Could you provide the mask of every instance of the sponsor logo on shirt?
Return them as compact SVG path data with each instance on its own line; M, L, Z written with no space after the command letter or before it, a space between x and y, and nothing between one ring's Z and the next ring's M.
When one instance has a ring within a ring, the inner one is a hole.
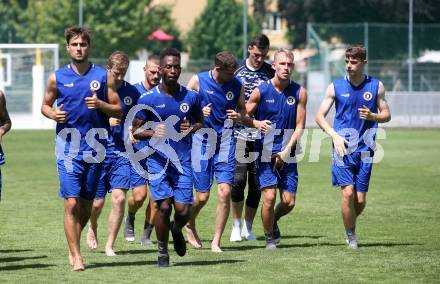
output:
M266 103L273 103L276 101L273 99L268 99L267 98Z
M64 84L64 87L74 87L74 83L72 82L70 83L68 83Z
M209 94L213 94L215 92L211 90L209 90L205 91Z
M160 104L162 105L156 105L156 108L165 108L165 104Z
M349 93L345 93L340 95L343 97L348 97L351 95Z

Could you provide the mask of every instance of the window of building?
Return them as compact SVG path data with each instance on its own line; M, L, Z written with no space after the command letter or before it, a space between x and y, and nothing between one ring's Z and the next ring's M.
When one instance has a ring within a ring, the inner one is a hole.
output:
M263 24L263 29L270 31L280 31L281 29L281 18L279 13L274 13L268 12L266 15L266 19L264 23Z

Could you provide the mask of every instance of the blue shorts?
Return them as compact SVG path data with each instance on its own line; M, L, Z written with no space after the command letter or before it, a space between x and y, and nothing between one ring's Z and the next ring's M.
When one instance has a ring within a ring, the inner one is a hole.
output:
M261 159L257 159L256 164L256 172L259 183L259 189L262 190L267 187L271 186L275 186L281 190L292 193L297 193L298 181L297 163L284 163L282 170L274 170L274 162L261 162Z
M371 157L363 161L361 157L361 152L355 152L344 156L342 160L334 155L332 161L332 183L333 187L338 187L350 185L354 185L356 191L363 192L368 192L369 182L371 175L373 163Z
M139 161L139 165L138 163L135 168L131 162L130 165L131 172L130 177L130 187L133 188L143 185L147 185L148 184L148 180L143 176L147 176L148 174L146 162L146 159L142 159L144 160Z
M202 160L197 160L198 165L193 165L192 169L193 169L192 173L194 181L194 187L197 192L209 192L212 185L214 176L215 176L217 184L221 183L225 183L233 185L235 168L235 144L232 138L231 142L228 146L228 149L221 149L219 144L216 145L215 154L211 158ZM203 150L207 151L211 150L209 145L205 145Z
M103 170L99 181L95 199L101 199L105 198L107 192L111 192L113 188L114 189L119 189L128 190L130 187L130 176L131 172L130 170L131 166L129 160L124 157L120 156L114 156L112 157L106 157L103 163Z
M103 164L101 163L88 163L82 160L71 160L71 162L63 160L57 160L57 167L60 183L59 197L65 198L80 197L87 200L93 200L95 197L99 180L101 176Z
M193 204L193 184L191 162L181 162L183 173L179 172L175 165L170 160L168 164L166 159L158 159L148 158L147 160L149 172L149 178L150 192L153 200L158 201L169 198L173 198L175 202L186 204Z

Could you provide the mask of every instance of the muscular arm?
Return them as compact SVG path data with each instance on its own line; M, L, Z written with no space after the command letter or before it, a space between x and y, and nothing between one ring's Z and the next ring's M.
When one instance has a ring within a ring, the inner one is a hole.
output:
M142 126L146 123L142 120L137 118L134 118L133 123L132 131L134 138L140 140L144 140L150 138L154 135L155 131L151 129L142 129Z
M228 118L233 120L235 122L242 122L243 119L246 115L246 108L244 100L244 88L242 87L240 91L240 95L238 100L236 110L234 109L227 109L226 112Z
M326 91L325 96L315 117L315 119L320 128L324 130L332 139L337 152L340 157L344 156L346 152L345 145L348 142L335 131L326 120L326 117L335 100L335 95L333 83L328 86Z
M6 100L5 96L1 90L0 91L0 144L4 134L8 132L11 128L11 122L7 109L6 104Z
M242 117L242 122L245 126L250 127L256 127L255 124L256 120L252 118L252 116L256 109L260 100L260 93L258 88L255 88L251 94L248 101L245 105L246 115Z
M46 90L43 100L41 108L41 113L48 118L53 120L59 123L64 123L67 117L67 113L62 110L62 105L57 107L54 111L53 105L58 97L58 94L56 88L56 81L55 74L51 74L48 79Z
M359 109L360 118L362 119L374 121L379 123L383 123L387 122L391 120L391 115L389 107L387 102L385 98L385 88L382 83L383 82L379 82L378 94L377 99L377 106L379 110L379 113L374 113L370 111L367 107L363 106L363 107Z
M122 115L122 109L116 87L112 76L111 73L106 77L108 77L107 86L108 102L102 101L101 102L99 106L99 109L105 113L110 117L121 119Z
M187 88L194 91L198 93L199 91L199 83L198 76L196 75L194 75L190 80L187 85Z
M306 115L307 94L306 89L305 89L301 87L299 98L299 100L297 104L296 127L287 145L286 146L285 150L290 154L290 152L296 145L302 134L305 127Z
M335 100L335 96L333 83L328 86L328 87L326 91L325 96L323 100L315 117L315 120L319 127L331 136L337 134L334 130L326 120L326 117L333 104Z
M190 113L191 118L195 121L194 122L192 125L190 125L188 120L188 130L190 130L190 132L194 132L202 128L204 124L204 119L202 113L201 111L200 113L200 106L201 102L200 97L201 96L197 95L197 100L195 105L192 109ZM186 131L185 129L183 132L185 133ZM181 129L182 130L182 126Z

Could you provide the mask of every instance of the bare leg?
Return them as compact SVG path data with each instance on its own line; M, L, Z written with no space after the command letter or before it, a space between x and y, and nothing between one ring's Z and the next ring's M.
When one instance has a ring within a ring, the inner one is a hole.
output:
M294 209L296 197L296 195L297 194L284 191L281 191L280 194L281 199L279 203L277 205L275 209L275 214L274 216L275 220L279 220L281 217L286 215L292 211Z
M276 200L276 189L272 187L268 187L264 189L263 194L263 202L261 210L261 216L265 235L272 235L274 219L274 208Z
M157 209L155 205L155 201L150 197L148 207L147 205L146 214L146 221L147 219L149 224L154 224L155 216L157 212Z
M355 192L353 185L342 186L341 206L341 210L343 222L346 229L354 229L356 222L356 213L354 204Z
M91 211L90 220L90 224L89 229L87 235L87 244L90 249L95 250L98 248L97 228L98 226L98 219L102 211L102 209L105 203L105 199L101 199L95 199L93 202L93 206Z
M79 198L67 198L64 202L64 227L66 238L68 243L69 251L69 263L73 266L72 269L74 271L84 271L84 266L82 257L80 253L80 236L82 228L81 225L81 215L80 217L81 206Z
M170 221L170 217L172 210L171 199L166 199L164 200L160 200L156 202L158 209L155 220L155 228L157 240L159 257L158 258L158 263L160 266L161 259L164 258L168 260L169 263L168 242L169 237ZM165 265L168 266L168 264Z
M147 185L136 186L132 191L132 195L128 198L128 212L134 214L138 211L139 208L141 208L147 196L148 192Z
M362 215L361 214L365 208L366 204L366 192L360 192L356 191L356 193L354 196L354 207L356 212L356 216Z
M151 246L154 244L151 240L151 234L154 228L154 220L157 210L155 203L152 197L150 196L149 202L145 211L145 214L144 229L141 236L141 244L145 246Z
M190 219L187 225L186 224L187 237L188 243L195 248L201 248L202 244L197 232L196 227L196 219L202 208L205 206L209 199L210 194L209 191L207 192L196 192L196 196Z
M113 189L111 194L112 196L112 208L109 215L108 220L108 236L107 241L105 247L105 254L108 256L116 256L113 247L119 230L121 225L125 210L125 202L126 190L120 189Z
M211 250L214 252L222 252L220 245L221 239L227 220L229 216L230 208L230 197L231 185L224 183L219 183L218 186L218 202L216 212L216 220L214 237L211 244Z

